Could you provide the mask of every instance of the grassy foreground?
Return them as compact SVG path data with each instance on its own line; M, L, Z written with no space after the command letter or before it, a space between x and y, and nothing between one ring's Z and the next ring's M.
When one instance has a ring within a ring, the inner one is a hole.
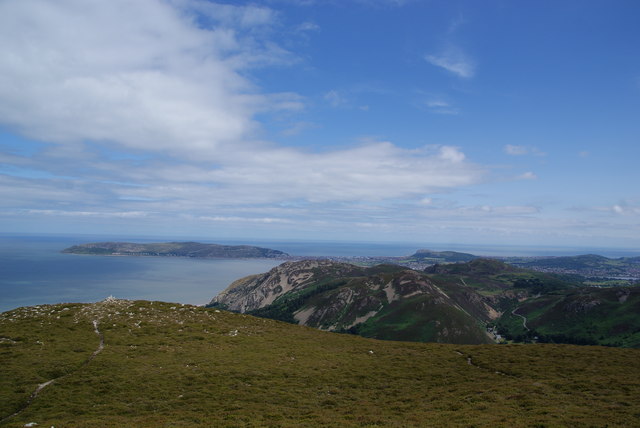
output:
M562 345L482 345L470 346L380 341L319 331L309 328L211 309L157 302L109 300L93 304L68 304L23 308L0 314L0 418L2 427L21 427L30 422L49 427L334 426L511 426L638 426L640 419L640 350ZM28 407L9 419L4 418L23 408L38 385L53 379L58 379L40 391ZM101 341L94 329L94 319L104 339L104 348L91 360Z

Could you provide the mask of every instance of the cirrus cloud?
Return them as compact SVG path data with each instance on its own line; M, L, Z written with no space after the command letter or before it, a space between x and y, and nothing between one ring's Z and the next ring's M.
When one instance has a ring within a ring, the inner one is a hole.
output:
M467 79L472 78L475 74L475 65L469 56L464 53L460 49L449 46L448 48L437 54L431 54L424 57L426 61L433 65L441 68L459 77Z
M506 154L513 156L523 156L527 155L544 156L547 154L543 152L541 152L538 148L529 146L515 145L508 144L503 147Z

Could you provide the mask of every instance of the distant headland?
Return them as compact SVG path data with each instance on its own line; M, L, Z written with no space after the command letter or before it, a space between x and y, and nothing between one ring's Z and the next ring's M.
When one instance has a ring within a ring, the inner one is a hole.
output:
M194 242L182 242L148 243L144 244L124 242L99 242L72 246L63 250L62 253L90 255L131 256L189 257L196 258L285 258L289 256L286 252L272 249L245 245L229 245L209 244Z

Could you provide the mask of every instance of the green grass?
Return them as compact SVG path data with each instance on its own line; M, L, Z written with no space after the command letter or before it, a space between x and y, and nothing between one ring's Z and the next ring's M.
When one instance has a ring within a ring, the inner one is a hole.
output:
M640 410L639 350L559 345L488 345L472 346L378 341L350 335L334 334L266 319L208 309L166 303L120 301L87 305L60 305L14 310L0 316L0 419L20 408L37 385L54 377L64 376L43 390L26 410L0 425L18 428L31 421L43 426L70 427L315 426L355 427L396 426L526 427L533 426L637 426ZM100 343L91 323L97 318L106 346L91 362L84 364Z

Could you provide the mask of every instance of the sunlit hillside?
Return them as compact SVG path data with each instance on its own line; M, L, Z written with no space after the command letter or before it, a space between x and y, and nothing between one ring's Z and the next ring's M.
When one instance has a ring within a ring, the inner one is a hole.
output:
M380 341L322 331L224 311L168 303L109 299L95 304L67 304L22 308L0 314L0 426L21 427L34 422L41 426L72 427L313 426L634 426L640 414L640 381L634 374L640 372L640 355L637 350L559 345L486 345L470 346Z

